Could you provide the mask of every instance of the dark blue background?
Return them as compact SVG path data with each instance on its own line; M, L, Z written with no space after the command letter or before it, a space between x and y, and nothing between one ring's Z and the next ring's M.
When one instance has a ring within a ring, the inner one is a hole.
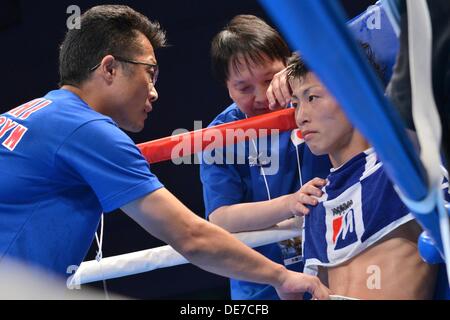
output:
M0 0L0 114L24 102L43 95L58 85L58 47L66 33L67 7L75 3L84 11L94 5L115 3L129 5L154 20L158 20L167 32L170 47L158 50L156 54L161 71L157 86L159 97L142 133L130 135L138 143L170 135L177 128L193 129L194 120L201 120L205 126L231 102L225 87L214 80L210 72L209 47L212 37L236 14L254 14L271 22L257 1L243 0L218 0L114 1L91 1L85 0L65 1ZM227 279L207 273L190 264L107 281L108 290L135 298L204 299L228 299L228 283ZM165 245L160 241L150 236L124 214L112 213L105 217L104 257ZM198 176L198 166L192 165L177 166L169 162L152 165L152 170L169 189L196 213L203 216L203 207L201 185ZM364 10L375 0L340 0L351 18ZM94 246L86 259L92 259L96 253ZM94 287L102 287L102 283L94 283Z

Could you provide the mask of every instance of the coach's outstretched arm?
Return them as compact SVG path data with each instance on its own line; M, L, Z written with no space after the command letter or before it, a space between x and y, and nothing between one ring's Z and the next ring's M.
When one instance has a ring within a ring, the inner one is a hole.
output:
M122 210L126 213L150 233L170 245L194 264L205 270L227 277L236 278L253 282L269 284L276 288L279 295L282 299L301 299L304 292L308 292L318 299L328 299L329 290L320 282L318 278L287 270L284 266L275 263L245 245L224 230L200 218L191 211L166 189L162 188L122 207Z

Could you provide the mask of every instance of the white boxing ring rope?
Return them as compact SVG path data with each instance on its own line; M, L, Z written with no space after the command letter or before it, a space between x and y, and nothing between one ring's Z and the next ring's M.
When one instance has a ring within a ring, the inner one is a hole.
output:
M160 247L104 258L99 261L94 260L83 262L77 270L75 274L70 277L67 282L69 289L79 285L98 281L132 275L158 269L189 263L185 258L170 246L166 245ZM250 247L256 247L285 240L292 238L301 236L302 225L302 219L298 218L294 218L283 222L271 228L259 231L243 232L232 234L238 239Z

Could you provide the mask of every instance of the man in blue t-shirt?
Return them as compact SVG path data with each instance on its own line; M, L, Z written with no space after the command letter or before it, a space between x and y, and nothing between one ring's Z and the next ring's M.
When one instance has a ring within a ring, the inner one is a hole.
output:
M314 157L298 135L298 131L275 133L268 137L260 138L253 137L251 130L242 134L249 135L248 141L226 147L204 152L200 170L207 219L231 232L250 231L264 229L291 218L300 213L298 207L298 191L302 183L316 176L326 177L330 167L328 157ZM213 71L219 80L226 84L230 97L234 102L214 119L210 126L218 125L270 112L266 92L274 75L284 69L291 52L279 33L257 17L250 15L238 15L212 40L211 51ZM303 271L303 266L300 239L292 239L259 247L255 249L270 259L295 271ZM278 299L275 289L269 285L258 284L231 278L231 299Z
M7 259L16 259L29 265L38 267L61 276L67 276L68 268L81 263L92 241L101 213L120 208L150 233L171 245L189 260L206 270L225 276L274 285L282 298L293 298L306 291L319 298L328 298L328 291L317 278L289 271L247 247L223 230L196 216L170 193L151 172L148 164L130 138L118 128L134 132L142 130L148 114L157 98L155 86L158 70L154 49L165 45L165 36L158 24L150 22L146 17L126 6L97 6L84 13L81 18L81 28L68 30L60 50L60 66L61 88L11 110L0 116L0 249L0 269Z

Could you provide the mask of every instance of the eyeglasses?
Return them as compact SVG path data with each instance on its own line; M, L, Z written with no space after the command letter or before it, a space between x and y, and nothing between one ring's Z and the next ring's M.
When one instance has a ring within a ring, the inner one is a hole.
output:
M115 59L122 62L134 64L139 65L144 65L149 67L152 68L153 74L150 75L151 80L150 78L152 84L155 85L157 81L159 72L159 68L157 64L152 64L145 62L137 61L124 58L116 56L114 56ZM89 70L91 72L95 70L99 67L101 63L99 63L93 67Z

